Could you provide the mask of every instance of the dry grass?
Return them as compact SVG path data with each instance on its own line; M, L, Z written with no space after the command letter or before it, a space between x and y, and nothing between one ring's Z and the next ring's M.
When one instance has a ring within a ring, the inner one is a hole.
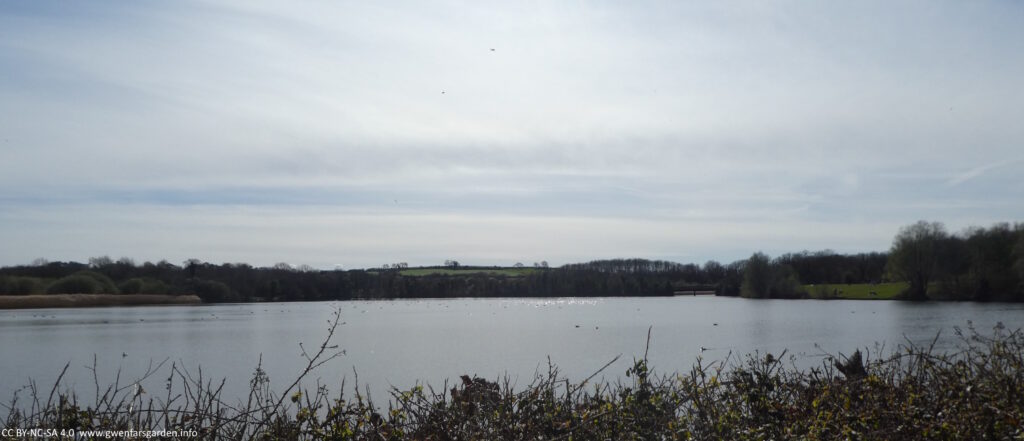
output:
M178 296L166 295L134 294L119 295L115 294L48 294L46 295L0 296L0 309L26 309L49 308L88 307L115 306L163 305L180 304L199 304L202 300L196 295L182 295Z

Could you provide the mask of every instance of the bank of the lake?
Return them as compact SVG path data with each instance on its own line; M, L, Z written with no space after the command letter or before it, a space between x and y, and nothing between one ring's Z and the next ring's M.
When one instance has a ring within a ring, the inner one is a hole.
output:
M54 308L99 307L124 306L176 305L199 304L203 302L197 295L161 295L139 294L48 294L39 295L0 296L0 309L31 309Z

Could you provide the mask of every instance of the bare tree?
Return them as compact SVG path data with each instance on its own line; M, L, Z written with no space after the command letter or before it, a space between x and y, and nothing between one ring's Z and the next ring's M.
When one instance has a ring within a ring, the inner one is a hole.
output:
M99 268L113 264L113 260L108 256L100 256L98 257L92 257L88 259L90 268Z
M922 220L912 225L901 228L894 240L889 257L889 268L892 274L910 284L909 299L922 300L927 298L928 285L937 275L940 265L941 252L940 248L948 235L942 223L936 222L928 222Z

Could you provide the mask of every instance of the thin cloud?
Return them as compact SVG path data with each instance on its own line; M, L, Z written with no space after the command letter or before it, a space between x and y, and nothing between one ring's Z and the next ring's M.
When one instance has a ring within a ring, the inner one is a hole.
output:
M830 234L871 224L858 241L887 244L898 226L923 218L940 220L1024 218L1022 177L1001 172L998 188L981 178L1021 165L1018 158L950 173L981 158L1017 158L1024 139L1019 103L1024 102L1024 33L1014 4L938 2L923 15L918 7L879 2L752 5L738 2L690 3L663 1L593 3L323 2L298 4L221 0L141 3L0 4L0 231L7 235L0 264L20 263L42 255L55 260L97 254L126 255L101 244L120 240L119 218L131 219L136 241L147 245L138 258L204 257L181 249L212 243L211 259L280 261L309 262L302 252L325 264L376 265L414 249L422 262L442 261L475 246L398 221L403 216L427 222L436 231L455 231L488 247L476 257L532 261L517 244L544 247L546 259L572 261L615 255L724 257L713 249L748 251L762 247L718 224L736 225L795 249L840 246L806 238L811 227ZM348 227L343 235L324 229L285 230L307 218L329 220ZM156 232L175 229L163 219L178 210L196 210L196 217L171 216L197 241ZM245 224L250 213L275 213L275 222ZM79 227L74 222L84 210L104 220ZM341 261L329 254L337 248L367 257ZM573 235L568 226L579 220L593 233ZM280 233L288 244L261 241ZM488 234L508 234L513 240L488 239Z
M954 187L966 182L977 178L994 170L1022 162L1024 162L1024 158L1015 158L1013 159L1007 159L979 166L957 174L946 182L947 187Z

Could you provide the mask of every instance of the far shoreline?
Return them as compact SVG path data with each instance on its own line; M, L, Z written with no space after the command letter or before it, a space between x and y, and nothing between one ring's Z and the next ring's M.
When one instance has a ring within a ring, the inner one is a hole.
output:
M21 309L68 308L130 306L183 305L194 305L203 303L201 299L195 295L128 294L47 294L43 295L0 295L0 310Z

